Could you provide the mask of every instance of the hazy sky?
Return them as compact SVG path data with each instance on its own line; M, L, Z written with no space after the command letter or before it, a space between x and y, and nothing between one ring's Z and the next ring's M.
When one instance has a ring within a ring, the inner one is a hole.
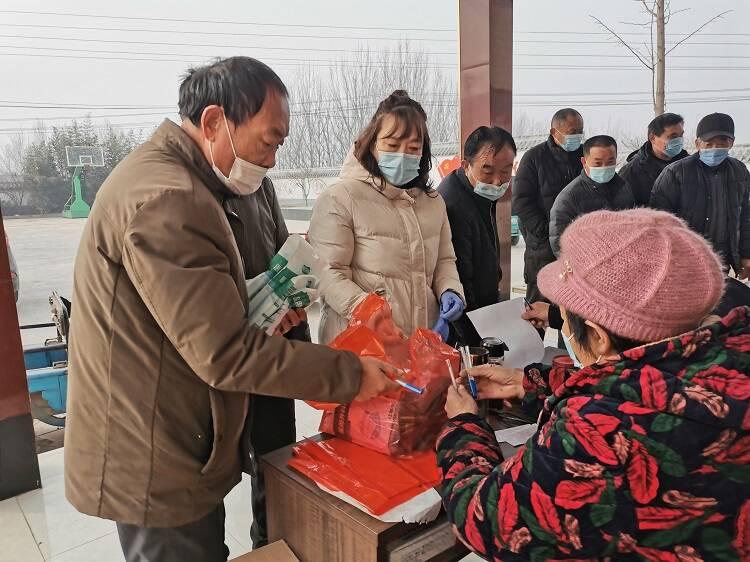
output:
M457 0L380 0L373 2L330 0L249 0L180 1L136 0L121 2L70 0L64 3L39 0L2 0L0 12L0 145L16 130L31 127L39 117L48 125L64 123L60 118L92 114L97 121L106 116L113 123L150 127L174 109L179 76L189 65L217 55L243 54L258 57L273 66L284 79L292 79L299 64L321 65L365 43L376 49L394 45L401 37L434 54L433 62L452 72L456 61ZM587 134L627 130L642 133L652 116L649 71L639 66L626 50L602 33L588 15L597 15L639 43L647 40L643 29L619 22L644 20L638 2L631 0L516 0L515 5L515 29L514 112L547 121L555 108L572 104L584 114ZM726 111L735 117L738 141L750 143L750 2L743 0L672 0L673 8L690 10L676 15L668 28L668 46L712 16L727 9L733 12L675 51L668 61L667 86L669 110L684 114L691 135L700 116L713 111ZM101 57L136 58L149 60L96 60ZM78 16L42 15L38 12L74 13ZM211 20L223 23L211 23L179 20ZM10 9L37 13L8 13Z

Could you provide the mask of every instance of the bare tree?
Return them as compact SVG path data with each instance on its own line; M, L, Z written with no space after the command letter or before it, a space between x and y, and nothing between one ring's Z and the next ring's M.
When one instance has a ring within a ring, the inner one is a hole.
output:
M396 90L406 90L411 97L422 104L428 116L428 126L432 142L458 142L458 114L456 80L435 66L424 51L414 50L406 40L393 49L374 51L366 47L356 50L345 59L340 59L332 63L327 72L306 68L301 68L291 87L292 118L290 135L279 157L279 168L287 170L307 201L314 187L310 177L312 170L323 168L338 168L351 148L356 137L374 113L380 101Z
M717 14L675 43L668 49L666 48L665 31L673 16L689 10L685 9L673 11L670 0L635 0L642 5L647 21L639 22L620 22L626 25L648 28L650 41L641 45L627 41L611 27L595 16L589 16L613 36L619 43L629 50L640 63L652 73L652 98L655 116L665 113L666 100L665 91L666 67L666 57L678 47L699 33L710 24L728 14L731 10Z
M292 106L291 128L289 137L279 153L279 167L288 171L291 180L301 193L307 206L312 187L310 177L313 170L330 165L331 149L329 141L332 132L329 120L320 112L326 101L326 90L319 74L310 67L300 69L296 81L292 84L290 97Z
M12 136L0 152L0 195L13 207L20 208L26 205L31 192L31 186L24 176L24 159L28 145L27 137L20 133Z

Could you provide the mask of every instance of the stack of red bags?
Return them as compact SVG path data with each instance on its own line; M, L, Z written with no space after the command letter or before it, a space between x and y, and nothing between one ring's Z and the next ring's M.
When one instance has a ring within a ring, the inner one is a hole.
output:
M332 438L319 442L308 440L294 447L294 456L288 461L289 466L331 491L344 493L363 506L374 516L381 515L439 484L440 479L434 451L419 453L408 459L398 459L378 453L340 439Z
M355 310L350 326L331 343L333 348L351 351L359 355L376 357L402 370L405 381L425 389L421 396L402 389L368 401L339 406L311 403L315 407L325 410L319 430L388 455L401 456L434 448L436 438L446 420L444 409L446 393L451 381L446 361L450 361L455 373L459 372L460 359L456 351L443 343L438 335L426 329L419 329L408 338L404 337L393 323L388 302L376 295L369 295Z

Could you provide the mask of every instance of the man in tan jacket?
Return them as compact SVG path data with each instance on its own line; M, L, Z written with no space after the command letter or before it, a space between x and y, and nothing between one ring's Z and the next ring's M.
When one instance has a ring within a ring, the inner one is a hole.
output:
M246 318L247 298L243 265L223 205L227 197L255 192L275 159L276 151L288 133L289 115L286 87L271 69L254 59L235 57L189 71L180 88L179 104L182 126L166 121L112 172L100 190L83 234L75 266L74 299L76 310L71 329L65 478L67 499L82 513L115 520L127 562L224 562L229 554L224 544L224 497L240 479L240 442L249 394L255 394L342 403L369 398L395 387L384 364L320 346L268 336L250 327Z

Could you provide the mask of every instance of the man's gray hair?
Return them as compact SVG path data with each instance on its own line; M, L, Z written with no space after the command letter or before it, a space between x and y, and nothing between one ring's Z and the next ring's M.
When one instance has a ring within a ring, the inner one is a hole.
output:
M198 127L205 107L216 105L223 107L227 118L235 124L240 124L257 113L262 106L270 90L285 97L289 96L287 88L277 74L265 64L253 58L237 56L218 60L208 65L189 69L185 75L179 89L179 115Z

